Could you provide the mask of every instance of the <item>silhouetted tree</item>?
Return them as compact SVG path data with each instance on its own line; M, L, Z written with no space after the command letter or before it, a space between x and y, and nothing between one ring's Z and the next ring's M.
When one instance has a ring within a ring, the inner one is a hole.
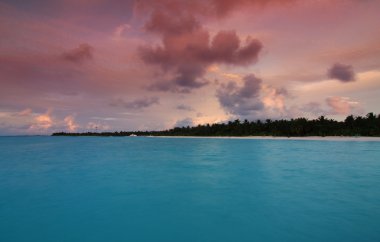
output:
M54 133L53 136L127 136L134 134L141 136L146 136L150 135L157 136L258 136L262 135L275 136L343 136L380 136L380 116L373 113L368 113L365 117L359 116L355 117L352 115L347 116L344 121L340 122L321 116L314 120L309 120L305 118L299 118L288 120L276 120L266 119L264 123L260 120L252 121L245 120L242 122L238 119L225 123L221 123L200 125L193 127L177 127L172 129L160 131L136 131L104 132L66 133L64 132Z

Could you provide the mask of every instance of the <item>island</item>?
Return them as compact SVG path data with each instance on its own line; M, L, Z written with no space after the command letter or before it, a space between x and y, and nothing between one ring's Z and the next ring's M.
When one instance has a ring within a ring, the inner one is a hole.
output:
M271 119L251 121L246 120L242 121L238 119L224 123L207 124L194 126L178 127L166 130L156 131L126 131L104 132L85 132L79 133L57 132L52 134L52 136L199 136L203 137L210 136L235 136L239 137L246 136L304 137L311 136L343 136L356 137L360 136L373 137L380 137L380 116L373 113L369 113L365 116L357 116L349 115L343 121L339 121L321 116L316 119L299 118L287 120L283 119L279 120L271 120Z

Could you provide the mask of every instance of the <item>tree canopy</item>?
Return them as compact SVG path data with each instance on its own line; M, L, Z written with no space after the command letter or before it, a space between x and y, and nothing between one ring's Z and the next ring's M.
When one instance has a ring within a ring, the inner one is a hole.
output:
M159 131L136 131L94 132L72 133L60 132L51 134L54 136L129 136L133 134L139 136L228 136L280 136L291 137L314 136L380 136L380 116L373 113L369 113L365 116L356 116L350 115L346 117L344 121L338 121L321 116L319 118L310 120L305 118L298 118L287 120L282 119L278 120L270 120L272 119L250 121L246 120L242 121L238 119L224 123L207 124L195 126L177 127L171 129Z

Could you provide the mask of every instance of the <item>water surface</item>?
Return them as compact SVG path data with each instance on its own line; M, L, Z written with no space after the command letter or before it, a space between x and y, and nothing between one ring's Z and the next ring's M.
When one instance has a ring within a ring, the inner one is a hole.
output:
M277 140L201 139L124 137L0 137L0 241L9 242L32 241L145 241L183 242L266 241L345 241L380 241L380 142Z

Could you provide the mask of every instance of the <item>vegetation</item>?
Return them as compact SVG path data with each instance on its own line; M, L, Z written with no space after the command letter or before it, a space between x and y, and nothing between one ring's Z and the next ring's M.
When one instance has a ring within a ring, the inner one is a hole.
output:
M129 136L131 135L144 136L230 136L296 136L300 137L305 136L380 136L380 115L376 115L372 113L368 113L365 117L359 116L354 117L353 115L348 116L344 121L337 121L332 119L328 119L322 116L314 120L309 120L305 118L299 118L288 120L269 120L271 119L252 121L245 120L243 121L237 120L226 123L209 124L192 127L177 127L172 129L161 131L141 131L99 132L71 133L60 132L52 134L55 136Z

